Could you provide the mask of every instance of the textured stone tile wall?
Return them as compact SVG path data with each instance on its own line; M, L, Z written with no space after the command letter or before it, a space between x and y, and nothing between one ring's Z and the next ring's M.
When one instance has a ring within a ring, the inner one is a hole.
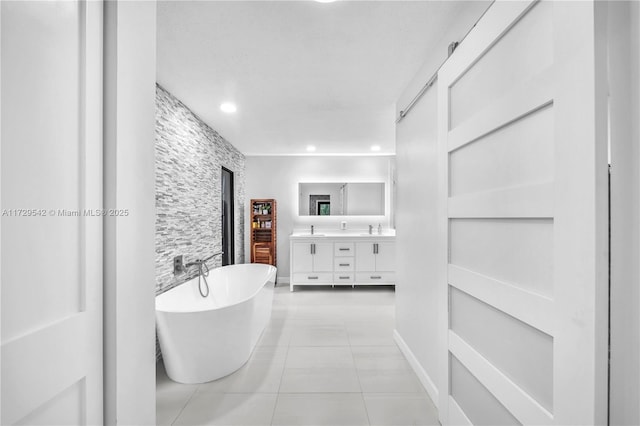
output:
M235 243L235 263L244 263L244 230L245 156L230 143L200 119L179 100L161 86L156 85L156 250L156 295L187 281L198 272L194 270L191 274L173 275L173 257L183 254L185 263L209 256L220 251L222 246L221 193L221 168L225 167L234 173ZM219 266L222 260L218 257L207 263L211 267ZM160 357L159 347L156 343L156 359Z
M200 119L179 100L157 84L156 92L156 295L186 281L189 277L184 274L173 276L173 257L183 254L185 263L208 256L221 250L222 239L221 222L221 168L225 167L234 173L235 210L235 263L244 263L244 228L245 156L230 143ZM219 266L221 261L219 256L208 263L210 267Z

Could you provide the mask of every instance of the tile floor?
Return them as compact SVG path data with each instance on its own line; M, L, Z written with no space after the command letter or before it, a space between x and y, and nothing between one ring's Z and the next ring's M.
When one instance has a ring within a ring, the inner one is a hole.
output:
M271 320L249 361L237 372L216 381L198 385L186 385L175 383L168 379L160 362L157 375L157 421L159 425L328 425L335 426L358 425L438 425L436 409L393 340L394 318L394 292L392 287L360 287L356 288L304 287L291 293L288 284L276 286Z

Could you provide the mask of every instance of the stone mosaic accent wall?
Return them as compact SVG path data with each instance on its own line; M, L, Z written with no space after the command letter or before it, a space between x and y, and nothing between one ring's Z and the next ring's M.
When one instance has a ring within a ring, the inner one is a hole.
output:
M220 251L222 242L221 197L221 168L225 167L234 173L235 209L235 263L244 263L244 228L245 158L243 154L199 118L184 104L158 84L156 91L156 295L189 280L190 276L173 274L173 257L183 254L185 263L209 256ZM209 262L210 267L219 266L222 259L218 257ZM194 270L191 276L198 273Z

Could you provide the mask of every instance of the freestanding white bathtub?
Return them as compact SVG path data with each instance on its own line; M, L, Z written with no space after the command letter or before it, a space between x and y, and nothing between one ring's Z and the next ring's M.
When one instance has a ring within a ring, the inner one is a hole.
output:
M159 341L167 374L172 380L182 383L203 383L223 377L237 370L248 360L263 330L270 319L276 271L274 266L259 264L239 264L212 269L207 278L210 289L209 295L203 299L198 289L197 277L156 297L156 322Z

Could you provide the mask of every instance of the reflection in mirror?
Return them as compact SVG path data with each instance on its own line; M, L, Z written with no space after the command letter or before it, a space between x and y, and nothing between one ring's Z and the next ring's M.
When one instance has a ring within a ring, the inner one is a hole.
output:
M346 215L385 215L385 196L384 183L357 183L336 182L332 183L299 183L299 216L318 216L331 215L335 216Z

